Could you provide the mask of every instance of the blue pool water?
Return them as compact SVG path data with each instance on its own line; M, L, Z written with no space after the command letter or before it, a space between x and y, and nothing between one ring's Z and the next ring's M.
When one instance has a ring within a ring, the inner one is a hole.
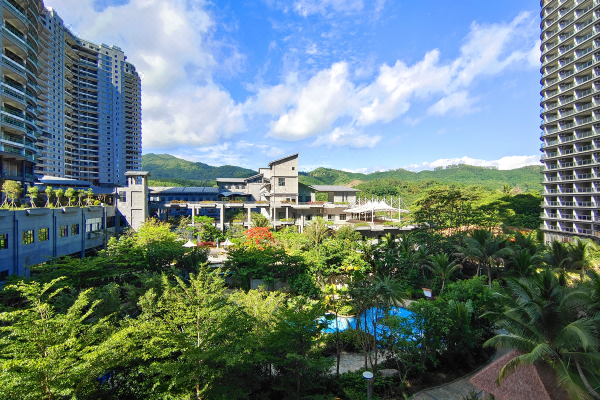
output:
M344 331L350 328L356 329L356 317L343 317L337 316L337 323L340 331ZM385 316L382 310L374 308L371 308L366 312L367 326L366 330L370 332L372 328L372 321L375 319L379 319ZM392 307L388 315L403 317L405 318L411 316L413 313L401 307ZM322 331L325 333L336 333L336 318L328 321L323 317L321 321L329 325ZM378 336L386 332L388 328L381 324L378 324L377 334ZM361 326L364 330L365 320L365 315L361 313Z

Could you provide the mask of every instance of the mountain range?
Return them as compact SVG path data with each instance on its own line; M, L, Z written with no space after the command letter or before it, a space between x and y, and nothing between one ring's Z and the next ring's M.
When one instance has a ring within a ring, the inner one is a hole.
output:
M403 169L392 170L367 174L349 172L335 169L319 168L309 172L301 172L299 179L301 183L312 185L342 185L355 187L364 186L373 181L402 182L423 184L429 181L433 181L437 184L481 185L491 189L500 189L506 184L517 187L523 191L539 191L541 187L541 166L531 166L510 170L498 170L487 167L480 167L461 164L439 169L414 172ZM167 154L144 154L142 158L142 169L151 172L151 184L165 186L215 186L215 178L248 177L254 175L256 171L250 169L228 165L216 167L204 163L187 161Z

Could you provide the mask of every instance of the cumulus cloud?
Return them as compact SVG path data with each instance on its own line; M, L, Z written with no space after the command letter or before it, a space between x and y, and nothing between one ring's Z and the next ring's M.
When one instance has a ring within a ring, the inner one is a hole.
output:
M481 159L476 159L465 156L460 158L439 159L432 162L424 162L420 164L414 164L404 167L406 169L417 172L422 170L433 169L437 167L444 167L449 165L464 164L479 166L494 166L501 170L507 170L524 167L530 165L540 165L540 155L533 155L531 156L508 156L495 160L490 161Z
M501 73L509 68L525 68L533 66L532 55L540 45L535 37L536 29L533 17L528 13L521 13L512 22L486 25L473 23L456 59L442 62L440 50L435 49L427 52L421 60L411 65L399 60L392 65L382 64L373 80L363 84L354 84L348 62L337 62L304 80L299 80L297 72L291 73L284 83L270 87L266 85L260 89L256 98L247 102L253 112L263 112L272 116L269 135L284 140L298 140L317 136L316 144L370 147L376 142L366 140L364 135L356 134L359 130L376 123L388 123L407 113L413 101L430 101L432 97L442 98L428 108L428 115L441 116L449 113L462 114L476 111L473 105L477 99L470 96L468 89L475 78ZM279 99L277 108L281 112L273 113L251 107L272 97ZM357 141L353 144L351 138Z
M329 147L336 147L345 146L353 148L373 148L381 139L381 135L369 135L362 133L351 127L345 129L338 127L329 134L318 137L313 144L313 146L325 145Z
M124 49L129 61L135 64L142 75L143 147L173 148L182 145L204 146L217 143L222 139L245 130L243 107L232 99L229 93L214 83L212 78L216 68L236 70L243 61L243 57L234 46L210 40L215 21L206 10L206 2L202 0L191 2L183 0L130 0L127 4L108 7L100 12L94 8L95 0L53 0L52 5L63 19L70 22L75 33L89 40L117 45ZM220 60L214 58L215 46L225 46L228 56Z
M428 112L429 115L434 115L441 116L446 115L449 111L453 110L459 115L473 112L477 110L470 107L477 100L469 97L469 93L466 91L459 91L443 98L433 105L429 107Z

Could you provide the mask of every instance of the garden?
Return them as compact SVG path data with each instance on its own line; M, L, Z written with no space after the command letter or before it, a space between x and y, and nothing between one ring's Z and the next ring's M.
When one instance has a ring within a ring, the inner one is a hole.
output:
M336 399L366 399L364 370L373 373L373 399L402 399L468 373L489 362L497 346L520 351L500 372L498 382L518 372L521 366L544 362L555 371L556 383L573 399L596 398L600 381L600 277L597 265L600 255L594 242L585 240L545 243L539 231L520 229L498 220L499 212L485 216L460 197L438 191L415 208L412 222L420 228L398 236L387 235L378 240L367 240L350 225L334 229L321 218L316 218L300 234L293 225L273 232L265 218L253 213L250 229L236 226L223 235L207 217L169 222L149 220L136 232L130 231L110 240L106 248L89 258L59 258L31 268L31 278L9 277L0 295L0 397L20 399ZM232 242L223 268L210 267L208 243L228 239ZM349 353L360 358L358 370L340 373L340 360ZM188 249L181 245L192 238L200 245ZM262 285L260 290L249 290L258 279ZM431 299L422 289L432 290Z

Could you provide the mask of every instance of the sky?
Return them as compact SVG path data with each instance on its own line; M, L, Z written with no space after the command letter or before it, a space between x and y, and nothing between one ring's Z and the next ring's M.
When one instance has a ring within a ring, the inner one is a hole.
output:
M452 164L493 165L505 170L539 163L539 84L540 80L539 1L527 0L480 1L317 0L45 0L45 5L55 9L74 33L94 42L120 46L142 77L142 153L164 153L213 165L236 165L255 169L287 154L300 153L300 169L307 171L321 166L359 172L404 168L416 171Z

